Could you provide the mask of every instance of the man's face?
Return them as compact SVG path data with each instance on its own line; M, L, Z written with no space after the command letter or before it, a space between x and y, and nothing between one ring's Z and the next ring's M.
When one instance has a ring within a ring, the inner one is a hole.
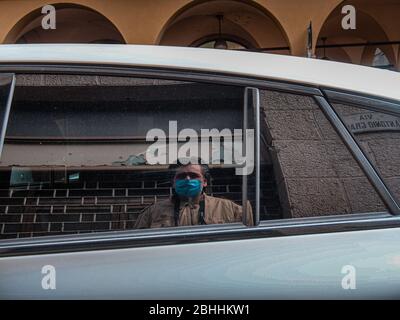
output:
M193 179L200 180L203 188L207 186L207 181L205 177L203 175L201 166L197 164L190 164L188 165L179 167L176 172L174 179L174 188L176 184L176 180L191 179Z

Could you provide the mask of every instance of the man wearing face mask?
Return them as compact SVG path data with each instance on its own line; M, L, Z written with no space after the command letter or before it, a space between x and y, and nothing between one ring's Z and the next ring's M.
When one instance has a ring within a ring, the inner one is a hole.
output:
M208 196L203 190L207 186L209 175L209 170L207 165L197 163L201 162L192 162L187 164L179 163L171 168L176 170L173 182L174 190L174 194L170 199L158 202L147 208L141 213L136 222L135 228L154 228L180 226L187 226L205 224L217 224L226 223L243 222L243 211L242 206L236 204L230 200ZM253 225L253 220L252 209L248 202L245 223L250 226Z

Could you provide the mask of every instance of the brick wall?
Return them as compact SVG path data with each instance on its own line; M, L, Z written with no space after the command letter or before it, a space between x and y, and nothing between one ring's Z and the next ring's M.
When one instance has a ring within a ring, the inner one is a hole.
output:
M0 238L30 237L35 236L131 229L143 208L161 199L168 198L172 192L168 174L144 174L137 170L119 171L110 164L117 160L125 160L130 155L139 153L138 149L147 146L138 142L126 144L68 144L51 142L51 148L39 139L35 143L17 141L6 143L1 161L0 182ZM237 87L203 85L164 80L98 76L21 74L17 78L17 83L8 130L15 128L14 136L41 136L49 133L49 126L55 119L42 120L41 125L28 118L31 128L16 114L19 106L24 112L33 109L37 118L40 105L45 109L51 107L64 106L64 102L74 102L69 106L89 109L94 102L94 109L114 103L113 108L116 112L124 112L123 103L127 106L134 105L138 107L134 102L163 101L164 104L170 101L173 108L177 99L189 104L193 114L188 121L192 121L193 115L198 120L202 117L194 112L199 111L206 113L207 125L219 126L211 121L220 119L222 127L237 127L236 121L241 122L241 114L243 90ZM262 170L261 197L261 219L272 219L281 218L281 209L273 170L270 162L267 158ZM233 169L212 169L212 183L208 193L214 196L230 199L240 204L242 196L241 189L241 176L236 176ZM42 183L23 187L10 186L10 165L36 169L32 173L35 177L34 181L43 181ZM62 179L70 173L53 171L38 171L37 167L55 168L56 164L79 168L88 166L91 170L79 171L79 181L67 183ZM249 179L249 200L254 204L254 181ZM129 125L118 122L118 126L112 125L109 113L107 123L108 128L125 128ZM113 170L103 171L93 171L98 164ZM196 100L202 101L207 97L202 108L193 107ZM230 117L227 119L223 109L223 103L227 104ZM184 124L202 126L201 120ZM211 119L207 108L213 108L213 116ZM69 118L70 123L74 123L78 119ZM33 128L43 128L38 134ZM215 112L221 109L222 117ZM170 115L166 114L165 120L170 119ZM136 128L130 121L129 126ZM99 131L104 129L98 124Z
M64 183L53 181L45 181L39 184L17 187L10 187L6 181L10 181L10 171L1 171L0 176L0 238L13 238L93 232L132 229L139 213L147 206L159 200L168 198L172 192L169 173L151 173L107 171L100 172L91 171L81 172L79 182ZM241 203L241 177L235 175L233 169L211 169L212 179L208 194L233 200L237 203ZM263 173L261 207L263 219L272 219L280 217L280 206L271 166L264 166ZM254 194L249 193L249 199L253 201Z

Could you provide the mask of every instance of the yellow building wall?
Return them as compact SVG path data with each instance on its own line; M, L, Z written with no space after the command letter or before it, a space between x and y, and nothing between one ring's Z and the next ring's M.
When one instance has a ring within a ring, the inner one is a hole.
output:
M81 0L76 1L62 1L62 3L71 3L86 6L100 13L110 20L121 33L127 43L132 44L156 44L167 23L174 15L185 7L196 5L200 1L175 0ZM320 28L328 15L341 1L337 0L308 0L304 1L292 0L259 0L254 2L262 7L271 14L280 25L286 34L293 55L304 56L307 37L306 30L310 21L313 21L314 33L318 34ZM0 2L0 42L4 43L11 40L15 35L9 33L18 22L31 12L40 8L49 3L49 1L41 0L8 0Z
M111 21L120 32L126 43L133 44L159 44L163 35L175 17L186 10L200 4L215 2L211 0L206 1L174 0L78 0L72 1L64 0L60 3L68 3L81 5L93 9ZM314 49L322 27L333 10L339 6L349 3L349 1L333 0L260 0L251 1L230 0L234 2L240 2L254 6L269 15L275 22L285 36L292 55L301 56L306 56L307 28L311 20L313 25ZM29 14L36 10L40 10L45 4L56 4L60 2L51 3L47 0L0 0L0 43L14 43L23 27L30 20ZM359 10L360 5L363 12L367 12L371 17L377 21L390 40L400 40L400 33L399 4L386 0L367 1L354 0ZM342 56L349 56L352 63L363 63L370 60L371 52L367 52L368 58L359 50L343 48ZM399 66L399 60L398 45L394 45L391 53L393 62ZM268 36L268 30L252 30L255 38Z

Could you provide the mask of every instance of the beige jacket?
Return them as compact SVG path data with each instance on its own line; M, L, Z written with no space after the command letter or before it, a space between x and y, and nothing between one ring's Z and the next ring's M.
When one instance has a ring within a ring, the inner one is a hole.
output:
M236 204L230 200L204 195L205 207L204 219L207 224L216 224L242 222L242 206ZM146 209L139 215L134 228L150 228L171 227L175 226L174 213L174 203L169 199L155 203ZM200 224L199 217L199 204L189 204L191 203L181 201L180 205L178 226L185 226L196 225ZM253 216L250 203L248 201L247 212L247 225L252 226L253 224Z

